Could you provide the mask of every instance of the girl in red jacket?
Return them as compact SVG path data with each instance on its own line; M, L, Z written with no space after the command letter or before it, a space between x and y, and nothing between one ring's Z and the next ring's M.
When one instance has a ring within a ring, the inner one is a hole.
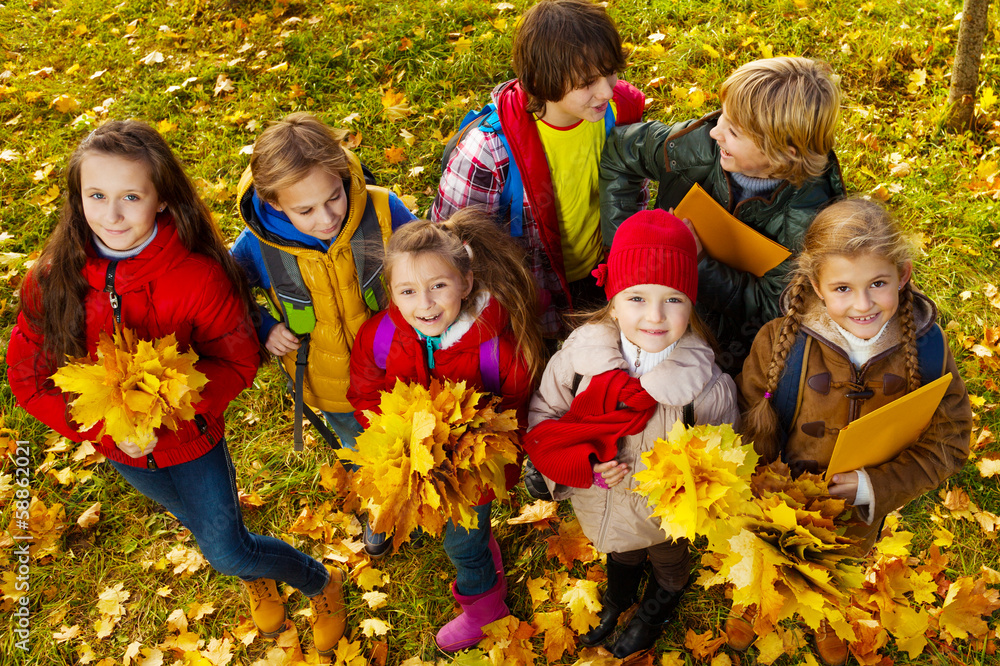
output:
M537 301L533 279L524 264L523 252L482 212L465 208L440 225L425 220L409 223L394 233L387 247L384 272L391 298L391 307L366 322L360 330L351 353L349 397L361 425L367 425L363 410L378 411L379 392L392 390L397 380L427 385L433 377L463 382L500 396L502 409L516 409L520 422L525 424L526 408L542 364L542 340L536 324ZM451 590L464 612L439 630L436 641L443 650L456 651L475 645L483 636L482 627L509 614L500 550L489 529L492 497L476 508L480 528L469 531L449 523L444 536L444 548L458 571ZM516 483L519 467L509 466L508 487Z
M224 409L251 382L258 366L259 346L249 313L257 311L242 272L230 256L208 210L163 138L147 124L135 120L105 124L85 138L70 159L66 198L59 223L21 288L21 308L7 352L8 378L17 402L35 417L73 441L90 440L132 486L170 511L191 531L209 562L220 572L241 577L250 594L252 615L261 634L275 637L285 626L285 610L274 579L288 582L312 599L315 643L321 653L330 654L345 630L341 571L330 574L321 563L277 539L248 533L241 516L232 462L224 438ZM198 353L197 369L209 378L194 409L198 414L175 431L160 428L143 449L136 442L99 438L100 425L85 431L69 416L68 397L49 378L69 357L94 356L100 333L111 335L118 326L134 330L139 339L151 340L173 334L182 350L189 348Z

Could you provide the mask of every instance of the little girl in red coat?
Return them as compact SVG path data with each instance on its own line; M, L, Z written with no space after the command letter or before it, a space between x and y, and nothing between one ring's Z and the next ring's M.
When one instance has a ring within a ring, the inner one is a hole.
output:
M516 410L520 424L525 424L527 404L542 364L542 340L535 321L537 299L532 277L524 266L522 251L483 213L466 208L444 223L414 221L395 232L387 246L384 273L392 302L389 308L366 322L360 330L351 353L349 399L361 424L367 426L364 410L378 411L380 391L391 391L397 381L427 385L433 377L463 382L502 397L501 408ZM446 651L458 651L477 644L483 637L482 627L510 614L505 602L506 588L499 548L491 534L489 515L493 497L486 497L477 510L479 529L466 530L449 522L444 535L444 548L458 571L451 591L464 612L437 631L437 644ZM516 483L520 467L508 466L508 487Z

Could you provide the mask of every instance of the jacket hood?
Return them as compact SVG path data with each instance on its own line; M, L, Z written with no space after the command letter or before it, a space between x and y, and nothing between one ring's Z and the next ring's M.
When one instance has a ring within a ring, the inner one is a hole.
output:
M115 288L120 293L137 289L161 275L171 270L191 254L177 238L177 230L172 216L166 212L156 215L157 230L156 237L138 256L119 261L115 273ZM88 243L86 250L88 256L96 260L86 262L83 271L90 286L97 291L104 291L107 277L106 273L111 260L101 258L92 243Z
M689 330L680 339L671 354L654 368L640 377L640 384L657 402L674 405L683 405L691 402L702 393L712 380L715 355L708 345ZM613 369L627 370L627 364L620 350L620 333L617 326L610 322L584 325L572 332L564 345L574 373L584 376L594 376Z

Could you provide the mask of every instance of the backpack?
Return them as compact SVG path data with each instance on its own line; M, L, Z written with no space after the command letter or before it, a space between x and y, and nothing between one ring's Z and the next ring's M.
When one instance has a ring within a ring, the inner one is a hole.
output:
M471 131L477 128L482 132L494 132L500 140L508 156L508 173L500 197L500 213L509 212L510 222L510 236L521 237L523 233L523 205L524 191L520 172L507 139L503 131L495 104L490 103L479 110L469 111L460 123L459 128L448 141L442 154L441 169L443 174L456 147ZM604 116L606 135L610 134L615 125L616 121L613 105L609 103Z
M310 336L316 325L316 321L312 298L303 278L295 255L267 242L259 242L260 249L282 321L301 341L296 357L295 377L287 377L294 400L294 451L303 450L302 417L306 417L330 445L335 447L336 438L324 421L303 402L304 373L307 365ZM371 197L367 197L361 220L350 241L362 295L367 307L374 312L385 309L388 300L383 279L382 259L365 251L366 245L377 239L381 242L381 229L375 204ZM375 185L374 174L362 164L366 184Z
M772 405L778 415L782 440L782 445L786 442L800 410L803 398L802 391L806 372L805 361L814 342L812 337L801 331L787 357L784 370L772 400ZM917 340L919 369L922 385L937 379L944 374L946 358L946 341L942 329L935 323L928 332Z
M480 344L479 351L480 371L484 389L488 392L499 396L502 385L500 375L498 338L494 337ZM382 319L377 326L373 343L374 359L378 368L385 370L389 350L396 330L396 326L388 312Z

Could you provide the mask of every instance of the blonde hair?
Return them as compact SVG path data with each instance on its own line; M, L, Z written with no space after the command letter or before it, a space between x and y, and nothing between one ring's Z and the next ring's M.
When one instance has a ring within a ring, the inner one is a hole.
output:
M344 133L332 129L310 114L303 112L291 113L281 120L270 125L255 142L250 164L255 190L262 199L272 204L276 203L278 192L304 179L314 168L319 167L329 175L342 179L350 178L350 168L347 154L341 143Z
M827 168L829 154L833 149L840 102L840 91L831 69L825 62L799 57L778 57L753 61L740 67L721 85L720 98L727 116L737 127L745 132L769 161L773 169L771 177L785 179L797 187L823 173Z
M775 394L787 360L801 327L802 317L817 297L812 288L825 261L833 256L853 257L868 254L883 258L892 263L902 275L910 261L909 247L899 227L889 212L879 204L861 199L845 199L830 205L818 214L805 236L803 249L787 291L787 310L772 349L772 355L765 374L764 395ZM763 397L744 414L742 432L745 441L753 441L756 450L768 462L779 458L782 437L778 430L780 423L770 399ZM903 336L908 392L919 387L921 383L913 309L914 287L910 278L899 292L900 301L898 311Z
M507 312L518 349L523 356L533 377L537 377L544 366L544 346L538 324L538 299L534 279L527 267L524 252L495 224L490 216L475 208L464 208L442 223L420 220L404 225L392 235L386 249L384 261L384 276L387 284L392 285L392 272L397 260L405 254L433 253L448 263L462 276L472 271L473 283L472 290L463 302L463 312L470 311L478 295L484 292L491 294Z

